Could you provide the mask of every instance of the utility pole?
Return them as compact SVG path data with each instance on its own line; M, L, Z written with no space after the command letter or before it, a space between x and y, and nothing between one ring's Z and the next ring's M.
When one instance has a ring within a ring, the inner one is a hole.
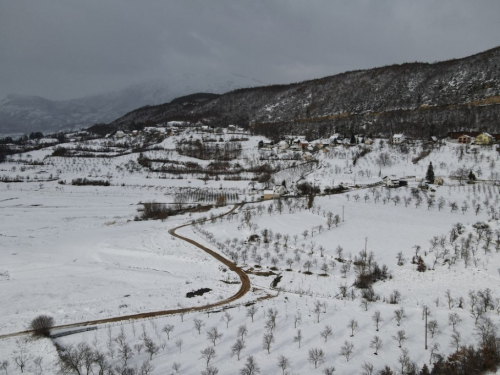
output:
M424 307L425 315L425 350L429 349L428 348L427 341L427 321L428 311L428 307L426 306Z
M365 249L364 250L366 255L367 247L367 241L368 237L365 237Z
M344 205L342 205L342 222L344 222Z

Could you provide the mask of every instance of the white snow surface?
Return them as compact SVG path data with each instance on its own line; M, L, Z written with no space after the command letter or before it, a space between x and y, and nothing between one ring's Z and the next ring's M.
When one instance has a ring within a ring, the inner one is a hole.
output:
M278 201L251 202L247 181L212 180L205 182L191 176L163 176L140 169L136 153L112 158L51 158L52 148L38 150L0 165L0 176L30 176L30 181L0 184L0 301L0 335L25 330L35 315L51 314L58 325L151 311L205 305L233 296L238 290L237 277L199 249L168 234L169 228L228 211L232 206L221 207L205 213L175 216L163 221L134 221L140 202L175 202L175 194L187 188L237 191L239 199L249 201L230 217L183 228L177 232L202 244L235 261L249 272L253 290L227 309L101 325L95 330L54 339L63 346L84 342L103 352L114 350L113 365L120 365L116 339L122 328L134 353L128 364L139 368L150 356L143 348L139 355L137 347L148 336L160 347L151 360L155 374L173 374L172 363L181 363L180 374L199 374L207 367L199 352L211 345L205 332L215 326L224 336L215 345L217 356L211 363L223 374L236 374L251 354L264 374L282 374L277 365L280 354L290 359L289 374L320 373L324 368L334 366L337 374L360 374L363 363L372 363L377 371L386 365L397 370L401 350L393 337L402 329L408 339L402 344L418 367L430 362L430 351L424 349L423 305L430 307L429 320L436 320L440 333L429 339L429 347L439 343L439 354L446 357L455 350L450 344L453 329L448 323L449 313L456 313L462 320L455 329L461 336L461 344L477 344L475 320L470 314L469 291L492 291L492 303L484 315L498 326L500 306L500 255L497 249L499 187L493 184L498 180L498 152L487 148L461 155L459 147L451 142L434 150L415 165L411 160L423 151L419 144L404 155L377 140L372 151L352 165L352 157L357 148L340 149L317 155L318 163L283 170L275 176L276 183L308 181L322 188L339 185L360 186L342 194L316 197L312 209L306 209L307 198L284 199L282 212L277 212ZM57 355L53 341L46 339L31 340L25 335L0 339L0 360L9 359L9 374L21 373L13 361L20 352L29 352L28 370L35 373L34 357L41 356L44 373L55 373ZM361 307L360 291L352 286L357 276L353 265L343 274L342 267L357 258L364 248L380 266L387 265L390 277L372 285L379 299ZM162 142L164 150L146 151L152 157L167 156L173 160L194 162L205 166L208 162L175 154L175 136ZM421 191L417 180L424 178L429 161L433 162L435 174L445 179L445 186L431 186L432 190ZM408 188L390 189L379 186L371 190L362 185L379 182L384 175L395 179L410 176ZM269 355L262 344L270 309L277 309L278 318ZM473 170L482 182L462 186L449 175L462 166ZM255 146L260 137L250 137L239 163L247 166L261 162ZM241 324L249 329L240 360L230 354ZM110 179L111 187L68 185L76 177ZM282 236L272 238L269 244L244 242L254 233L262 237L264 228ZM488 223L493 241L486 247L485 236L477 240L476 222ZM326 360L316 368L308 361L309 349L323 349ZM412 261L417 244L428 270L419 273ZM466 264L459 250L471 235L471 259ZM339 353L346 340L353 343L355 349L349 361ZM463 223L463 233L451 244L450 231L456 223ZM369 344L376 334L384 343L377 356ZM328 229L327 218L329 211L345 219ZM207 287L211 292L188 300L185 293ZM393 312L402 307L407 315L398 327ZM383 320L377 333L372 320L375 311L380 311ZM258 309L253 323L245 304L255 302ZM387 303L395 289L402 294L398 304ZM319 333L331 325L332 335L326 342ZM168 339L162 329L167 323L176 326ZM339 293L343 284L356 293L354 297ZM193 328L195 318L205 323L200 334ZM359 325L353 336L347 325L353 318ZM44 160L45 165L23 165L23 160ZM46 178L50 174L69 183L63 186ZM386 152L391 160L384 166L377 160ZM277 289L269 286L277 274L282 276ZM303 335L301 347L294 340L299 328ZM301 313L303 321L294 328L294 315ZM443 244L430 245L430 240L444 236ZM255 272L269 272L274 265L273 276L258 276ZM322 303L319 319L314 311L316 303ZM415 189L424 200L416 207ZM251 213L249 225L243 220L247 210ZM338 258L337 247L343 247L342 262ZM233 318L226 329L225 312ZM310 274L306 273L305 261L311 261ZM436 207L440 197L446 202L442 208ZM396 261L399 252L404 258L399 266ZM451 210L451 203L456 201L458 210ZM453 299L448 305L447 290ZM412 197L407 207L403 199ZM482 205L477 214L473 207Z

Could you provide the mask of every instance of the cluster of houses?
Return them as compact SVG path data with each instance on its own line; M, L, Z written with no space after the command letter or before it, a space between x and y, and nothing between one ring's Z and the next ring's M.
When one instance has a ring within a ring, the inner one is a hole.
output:
M224 133L224 128L220 127L216 127L208 125L204 125L200 123L196 123L193 127L196 131L203 133L211 133L220 134ZM236 125L228 125L225 131L227 133L245 133L244 129Z
M500 134L492 134L485 132L449 132L449 138L456 141L457 143L462 144L487 145L491 145L500 141Z
M122 139L128 137L135 138L139 136L144 135L155 136L159 138L164 138L176 135L180 132L187 126L187 122L175 121L171 121L166 123L159 123L153 126L144 127L142 130L134 130L130 132L126 132L121 130L117 131L113 134L106 135L106 138Z
M314 154L320 151L326 152L328 149L340 146L349 147L354 144L362 144L371 145L374 141L370 138L366 138L362 135L358 135L351 137L344 137L339 134L334 134L330 137L311 141L306 140L305 137L290 135L285 135L281 141L275 144L272 141L264 140L259 141L258 146L262 151L276 151L280 153L290 152L301 153L303 160L314 160Z
M485 132L469 132L466 131L462 132L452 132L448 133L448 138L451 140L460 144L483 145L490 145L495 143L500 142L500 134L492 134ZM403 134L394 134L391 139L393 145L405 143L409 139ZM437 143L438 138L434 136L429 140Z

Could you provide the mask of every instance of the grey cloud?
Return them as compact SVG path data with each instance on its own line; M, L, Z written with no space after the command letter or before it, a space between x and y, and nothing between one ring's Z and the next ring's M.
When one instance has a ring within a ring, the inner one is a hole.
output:
M35 2L26 0L0 0L0 97L12 92L40 95L56 99L75 97L118 89L134 83L188 73L237 73L269 83L283 83L325 76L348 70L412 61L433 61L466 56L498 45L500 4L497 0L470 1L466 0L372 0L212 0L144 1L122 0L90 0L82 1L48 0Z

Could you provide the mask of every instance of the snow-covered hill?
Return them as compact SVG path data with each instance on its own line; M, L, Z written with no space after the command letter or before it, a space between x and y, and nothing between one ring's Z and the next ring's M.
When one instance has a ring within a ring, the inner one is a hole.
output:
M178 97L199 92L207 92L219 94L239 88L262 85L262 82L234 74L221 75L215 74L200 75L194 74L174 75L162 80L134 85L118 91L75 99L55 101L36 96L9 95L0 101L0 135L20 134L36 131L44 132L49 131L67 130L89 126L96 123L110 122L132 110L147 105L155 105L168 102Z

